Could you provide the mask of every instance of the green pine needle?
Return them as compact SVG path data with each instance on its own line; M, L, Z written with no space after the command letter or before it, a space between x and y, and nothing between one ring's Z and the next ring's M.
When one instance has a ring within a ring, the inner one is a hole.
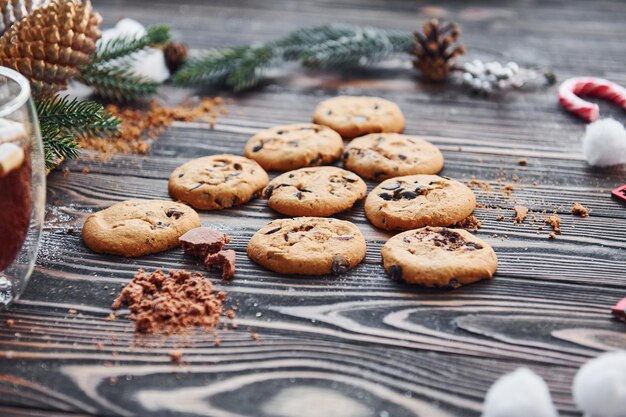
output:
M350 25L336 24L303 29L293 32L281 40L258 46L245 46L212 51L203 58L190 60L174 75L174 82L179 85L195 85L213 87L226 86L238 92L255 86L261 81L264 70L285 61L299 61L303 66L316 67L353 67L373 64L396 54L410 53L414 41L411 33L388 31L371 27L362 27Z
M73 159L78 157L78 144L75 137L61 129L52 125L41 125L41 131L44 147L44 154L46 166L47 169L53 169L61 162L66 159Z
M66 132L78 136L86 135L99 136L105 136L117 131L121 121L115 117L106 112L102 105L93 101L73 99L71 100L67 97L57 97L52 98L37 100L35 104L41 126L54 126L64 130Z
M130 101L156 94L158 90L159 83L147 80L142 77L135 74L126 67L115 65L107 66L95 66L81 73L80 80L93 88L95 94L107 99L111 99L119 101Z
M96 51L93 55L90 65L96 65L122 58L126 58L134 54L151 46L164 44L170 41L170 30L168 26L164 25L157 25L148 27L146 34L140 37L129 37L123 36L112 39L105 43L99 45Z

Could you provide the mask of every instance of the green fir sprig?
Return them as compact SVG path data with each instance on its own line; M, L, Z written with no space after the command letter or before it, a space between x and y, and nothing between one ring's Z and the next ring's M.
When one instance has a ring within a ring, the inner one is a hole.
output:
M99 45L89 64L81 68L80 81L92 87L95 94L104 98L122 101L129 101L153 95L158 91L159 83L148 80L134 73L130 68L132 61L137 57L137 53L150 47L165 44L170 40L170 33L168 25L150 26L142 37L121 37L113 39Z
M363 27L341 24L334 24L302 29L294 32L282 39L264 44L223 49L210 51L206 56L190 60L174 75L174 82L179 85L214 86L223 86L239 91L254 87L262 80L264 70L288 61L296 61L307 67L350 67L373 64L398 53L410 53L413 47L413 36L409 33L389 31L372 27Z
M70 99L66 97L55 96L51 98L36 100L35 105L40 125L44 148L46 167L51 170L64 159L72 159L78 156L78 138L87 135L104 137L116 135L119 127L120 120L108 113L101 104L88 100Z

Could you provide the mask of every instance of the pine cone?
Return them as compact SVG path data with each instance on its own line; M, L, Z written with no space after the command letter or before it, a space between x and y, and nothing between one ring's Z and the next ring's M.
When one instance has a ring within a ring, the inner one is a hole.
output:
M0 39L0 65L14 69L30 79L33 95L37 97L49 96L66 87L69 79L79 75L78 67L88 63L92 54L96 49L96 42L100 36L99 25L102 17L93 12L89 1L83 2L67 1L53 1L49 5L37 9L31 14L16 22Z
M52 0L0 0L0 35L4 33L7 30L16 22L31 14L35 10L49 4Z
M165 60L168 67L171 73L173 73L184 63L186 59L188 54L188 49L183 43L172 41L165 46L164 51Z
M421 71L422 75L427 79L433 81L442 81L447 77L453 67L455 58L465 53L465 48L458 42L461 32L459 25L453 22L440 24L437 19L433 19L423 25L423 33L414 32L415 46L413 53L416 58L413 62L415 68Z

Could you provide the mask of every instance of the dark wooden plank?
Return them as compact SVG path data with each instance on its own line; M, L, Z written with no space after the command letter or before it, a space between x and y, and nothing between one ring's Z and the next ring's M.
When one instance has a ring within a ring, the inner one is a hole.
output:
M610 198L609 189L626 182L626 167L593 171L583 161L578 141L585 125L558 107L554 89L488 98L474 97L454 87L420 84L408 65L404 68L369 69L340 75L299 71L280 73L263 89L239 95L213 131L201 123L178 123L164 134L148 156L117 156L104 163L85 159L67 164L69 173L55 172L49 177L46 228L37 268L22 299L0 315L0 414L9 416L112 415L310 416L479 416L485 392L498 375L528 365L546 379L562 416L580 416L571 400L571 382L578 366L601 351L626 348L624 324L611 319L608 308L623 296L626 283L626 207ZM381 95L396 101L406 114L408 133L423 135L441 148L447 161L443 174L466 181L476 178L491 184L492 191L475 190L481 207L474 213L484 223L478 234L494 246L501 264L495 279L452 291L428 290L390 281L381 267L380 247L390 235L372 228L364 218L362 203L337 217L353 221L365 234L368 246L366 261L345 276L312 278L277 276L251 263L244 254L247 240L261 226L276 216L261 199L234 210L201 213L202 222L229 232L238 256L238 275L228 284L211 275L209 279L230 293L230 302L239 306L238 328L220 332L221 346L215 348L213 335L197 332L179 337L136 337L128 320L106 321L114 295L139 268L203 270L201 266L176 250L133 260L93 254L81 242L80 229L87 214L127 198L167 198L167 177L175 166L193 157L224 152L240 153L248 136L274 124L308 121L317 102L339 93ZM440 13L464 25L463 39L475 56L551 65L561 77L596 73L626 85L622 41L626 6L620 1L526 2L451 2L437 6ZM303 26L337 21L411 30L438 9L407 1L346 0L290 1L115 0L94 2L109 25L123 15L149 23L171 23L174 33L197 49L269 40ZM552 240L529 224L512 224L513 205L522 203L538 213L538 223L545 217L541 210L556 211L562 218L563 234ZM568 213L575 200L593 209L585 220ZM184 366L171 365L168 353L175 348L184 351ZM601 112L624 121L624 112L601 102ZM167 86L159 96L167 102L182 96ZM511 196L501 192L504 183L515 186ZM260 342L250 338L249 327L262 336Z

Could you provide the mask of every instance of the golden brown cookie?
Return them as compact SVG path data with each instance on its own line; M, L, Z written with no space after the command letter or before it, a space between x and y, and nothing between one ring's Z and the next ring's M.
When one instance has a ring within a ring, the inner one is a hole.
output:
M272 180L263 192L264 197L268 199L268 203L271 208L283 214L290 216L328 216L351 208L355 202L365 197L367 189L365 182L355 174L337 167L312 167L291 171L283 174Z
M331 274L343 274L361 262L365 255L366 249L365 239L359 229L352 223L332 218L306 217L280 219L271 222L259 230L250 240L247 248L248 256L256 263L272 271L283 274L318 275Z
M313 122L322 125L327 126L339 133L345 139L350 139L367 134L384 132L393 133L399 133L403 131L405 124L404 116L399 107L391 101L376 97L358 96L340 96L324 101L318 105L314 112Z
M393 133L371 134L356 138L349 143L345 149L342 159L345 167L365 178L380 181L393 177L418 174L437 174L443 167L444 161L443 156L437 147L423 139L411 136Z
M200 226L200 220L198 214L191 208L183 204L170 201L152 200L128 200L114 205L89 216L83 227L82 234L85 244L92 250L96 252L132 257L161 252L179 246L179 237L190 230Z
M169 177L168 187L170 196L175 199L186 203L197 209L206 210L218 210L244 204L253 198L259 196L260 192L269 182L268 174L254 161L237 155L221 154L194 159L176 168Z
M454 288L484 279L491 279L496 271L498 262L496 254L490 245L462 229L450 229L443 227L425 227L419 229L406 231L395 236L387 241L381 251L385 270L395 279L402 279L407 282L432 287L443 287Z
M330 164L341 156L343 149L343 141L340 135L328 127L314 124L308 123L304 124L294 124L274 127L257 133L248 141L244 148L244 156L257 161L265 170L287 171L304 167Z
M462 183L448 178L434 175L414 175L391 178L381 183L369 193L365 203L365 215L374 226L388 230L406 230L429 226L447 226L461 221L471 214L476 205L476 200L472 191Z

